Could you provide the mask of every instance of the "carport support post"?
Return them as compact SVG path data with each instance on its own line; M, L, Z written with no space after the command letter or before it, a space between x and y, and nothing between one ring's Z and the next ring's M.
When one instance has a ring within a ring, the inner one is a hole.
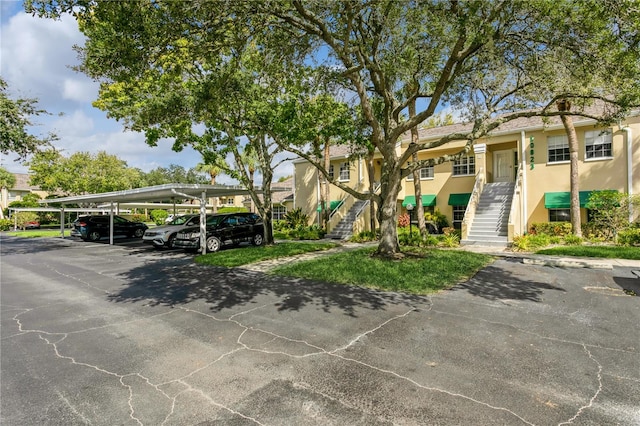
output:
M200 200L200 248L202 254L206 254L206 195L206 191L203 191Z
M60 211L60 224L61 238L65 239L64 238L65 220L65 214L64 207L62 207Z
M114 205L112 200L110 203L110 215L109 222L110 226L109 227L109 231L110 245L113 245L113 240L114 220Z

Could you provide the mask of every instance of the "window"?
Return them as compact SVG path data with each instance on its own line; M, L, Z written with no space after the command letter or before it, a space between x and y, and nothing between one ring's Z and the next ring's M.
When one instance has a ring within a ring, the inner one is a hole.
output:
M230 206L234 206L235 199L234 197L230 197L226 199L226 205Z
M454 161L453 166L453 176L474 175L475 173L475 156L466 156Z
M570 209L549 209L549 222L569 222L570 220Z
M550 136L547 138L548 148L548 163L570 161L569 147L568 143L568 139L566 135L562 135L558 136Z
M461 229L461 226L467 206L465 205L454 205L453 207L452 205L453 211L453 227L458 230Z
M332 163L329 167L329 178L330 180L334 180L334 166Z
M432 166L420 169L419 168L420 176L420 180L433 179L434 177L434 168L435 167ZM412 181L413 179L413 174L411 174L407 176L407 180Z
M612 157L612 133L610 129L603 130L589 131L585 132L585 159L608 158Z
M273 220L283 220L287 212L285 206L279 205L274 205L273 207L272 216Z
M340 164L339 180L342 181L349 181L350 179L350 164L347 162Z

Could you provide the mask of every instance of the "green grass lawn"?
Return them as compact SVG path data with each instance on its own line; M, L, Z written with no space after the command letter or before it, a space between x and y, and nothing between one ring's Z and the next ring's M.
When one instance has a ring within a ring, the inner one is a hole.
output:
M298 277L316 280L354 285L387 291L395 291L416 294L428 294L449 288L469 278L494 259L490 256L462 251L450 250L424 249L420 253L408 254L404 259L395 261L386 260L370 257L374 250L369 248L356 250L323 257L319 259L286 265L274 269L272 273L278 275Z
M17 237L30 238L53 237L60 237L60 229L29 229L31 230L18 231L14 231L6 232L7 235ZM65 229L64 234L66 236L70 236L70 230Z
M560 246L543 249L536 252L538 254L565 256L591 257L604 258L616 258L623 259L640 260L640 247L612 246Z
M234 267L257 262L264 260L273 259L329 249L338 246L334 243L318 242L283 242L271 246L249 247L244 247L233 249L228 249L213 253L197 256L195 262L206 265L229 267Z

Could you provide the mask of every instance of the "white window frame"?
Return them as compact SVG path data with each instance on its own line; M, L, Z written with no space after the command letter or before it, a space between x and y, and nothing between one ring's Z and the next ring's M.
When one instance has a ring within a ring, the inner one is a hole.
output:
M465 205L453 205L452 208L452 226L457 229L462 228L461 227L461 225L464 219L464 215L466 211L467 206ZM460 213L462 213L462 218L461 216L459 220L456 219L456 213L459 216ZM455 226L458 222L460 225L460 227L458 228Z
M287 212L286 206L280 205L273 205L272 208L272 218L274 221L277 220L283 220Z
M551 164L566 163L570 162L569 154L569 146L568 139L567 135L559 135L555 136L547 136L547 164ZM554 159L551 158L551 151L553 150ZM562 155L557 153L562 149ZM561 155L562 156L561 160L556 159Z
M475 156L465 156L453 161L452 172L452 176L471 176L475 175ZM456 167L458 170L463 169L464 173L456 173Z
M334 180L334 165L332 164L330 164L328 172L329 176L329 180Z
M434 166L430 166L423 168L419 169L420 175L420 180L430 180L434 179ZM412 173L407 176L407 180L409 181L413 181L413 173Z
M613 158L612 129L602 129L604 130L585 131L585 161L594 161ZM593 151L589 154L588 149L589 147L593 147ZM609 151L609 155L605 155L605 151ZM608 144L608 150L606 147Z
M340 164L339 171L339 181L342 182L349 181L350 179L350 163L348 162L344 162Z

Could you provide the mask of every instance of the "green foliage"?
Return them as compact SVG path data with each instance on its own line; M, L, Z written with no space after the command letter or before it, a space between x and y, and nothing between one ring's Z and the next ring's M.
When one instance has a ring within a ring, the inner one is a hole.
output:
M540 248L545 247L551 244L551 237L546 234L530 234L526 235L520 236L515 236L513 241L512 248L515 251L532 251Z
M557 236L562 237L571 234L571 222L543 222L541 223L533 223L528 233L533 235L540 234L545 234L549 236Z
M37 108L37 100L25 98L12 99L8 97L7 83L0 77L0 152L6 154L10 152L15 152L21 159L37 151L43 146L56 139L55 135L51 134L43 137L30 134L27 129L32 128L36 123L32 122L32 117L44 114L49 114L45 111Z
M640 246L640 228L634 227L630 227L629 229L623 230L618 233L618 237L617 242L619 245L628 246Z
M558 246L537 251L536 253L548 255L565 256L593 257L604 258L616 258L623 259L640 260L640 247L610 246L595 245L593 246L583 245L581 246Z
M629 214L630 210L640 208L640 196L630 196L625 193L621 193L614 191L593 191L587 203L586 207L591 210L593 226L598 229L600 233L605 239L615 241L620 231L630 227L629 218Z
M372 256L373 249L361 249L322 257L318 259L304 262L296 262L278 267L272 272L278 275L291 276L336 283L361 286L388 291L398 291L415 294L428 294L451 287L471 277L492 260L491 256L455 250L439 250L431 248L415 249L400 262L388 261Z
M38 216L36 213L32 212L18 212L16 213L17 219L17 226L22 229L25 229L25 224L32 221L36 221L38 220Z
M222 207L217 210L218 214L227 213L247 212L250 211L245 207Z
M366 242L377 241L379 238L379 234L371 231L362 231L357 234L352 236L350 239L351 242L355 242L359 243Z
M0 189L5 188L11 188L15 185L16 181L15 175L0 166Z
M73 194L98 193L122 190L140 187L140 170L127 167L126 162L113 155L110 155L103 151L93 154L86 152L76 152L69 157L65 157L57 151L51 149L36 153L28 163L31 176L31 184L51 192L60 190L66 193Z
M156 209L155 209L150 212L151 219L155 222L154 223L159 226L164 224L166 219L168 218L169 214L166 210Z
M460 243L460 234L453 228L448 227L443 229L443 235L438 236L439 239L444 246L449 248L458 247Z
M9 219L0 219L0 231L6 231L10 230L13 226L13 220Z
M567 235L565 235L563 239L565 244L570 245L582 245L584 241L584 238L571 234Z
M188 170L181 166L175 164L171 164L167 167L158 167L146 173L140 172L141 177L140 178L141 181L140 186L151 186L174 183L193 184L206 184L211 182L200 174L200 170L197 166Z
M301 208L297 208L288 211L285 215L283 219L286 224L286 227L290 229L295 229L300 227L304 227L308 226L309 218L307 214L303 212Z
M435 208L433 213L429 212L425 212L425 220L433 222L437 225L438 229L441 230L445 228L450 226L448 219L446 215L439 211L439 209Z

